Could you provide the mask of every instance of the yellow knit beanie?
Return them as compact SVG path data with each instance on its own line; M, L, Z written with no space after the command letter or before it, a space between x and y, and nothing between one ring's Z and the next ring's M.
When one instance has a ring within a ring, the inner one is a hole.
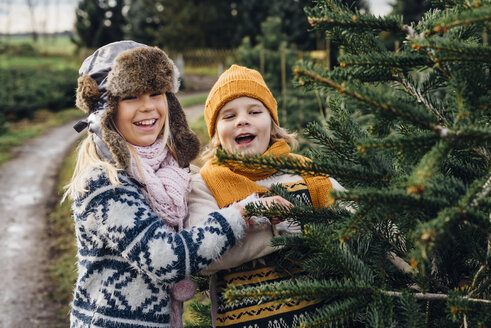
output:
M257 99L261 101L269 111L275 123L279 125L277 113L277 103L261 75L258 71L241 66L236 65L232 65L229 69L223 72L211 90L207 98L204 112L204 116L208 129L209 136L212 137L215 133L217 115L222 107L228 102L239 97L245 96Z

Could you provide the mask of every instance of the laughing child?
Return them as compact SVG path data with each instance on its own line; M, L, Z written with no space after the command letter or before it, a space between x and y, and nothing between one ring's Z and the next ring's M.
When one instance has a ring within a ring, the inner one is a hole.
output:
M296 144L295 136L279 126L277 104L261 75L257 71L233 64L228 70L223 73L213 87L207 99L204 114L210 138L209 151L205 154L206 162L198 174L193 177L193 187L189 199L190 225L199 223L197 213L206 213L212 210L225 207L252 194L264 194L275 184L279 184L305 203L318 207L328 206L332 201L328 194L331 189L343 190L342 186L332 178L324 177L306 177L273 172L266 173L244 168L230 168L213 163L214 151L218 148L235 153L291 156L297 158L304 157L290 153L290 147ZM288 227L286 221L277 226L263 225L252 231L248 231L245 238L229 252L211 265L203 273L212 275L210 281L210 291L212 302L212 320L215 327L294 327L305 314L314 312L321 305L320 301L294 301L283 304L273 302L262 303L252 300L238 304L228 304L223 296L224 288L228 285L253 286L261 282L268 282L299 278L305 276L305 272L290 276L275 266L275 249L270 246L270 239L281 230L288 232L299 232L299 228Z

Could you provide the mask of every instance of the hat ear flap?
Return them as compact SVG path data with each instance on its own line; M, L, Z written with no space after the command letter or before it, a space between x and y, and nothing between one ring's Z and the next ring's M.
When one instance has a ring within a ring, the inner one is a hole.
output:
M187 167L192 160L198 155L200 148L200 142L196 134L190 129L184 112L175 94L168 92L166 93L169 111L169 125L174 144L178 162L180 167Z
M107 111L103 115L101 121L101 129L102 139L109 149L113 158L116 163L117 167L122 169L126 169L130 164L131 157L127 142L115 129L114 119L117 111L118 102L118 98L114 97L109 94L108 97L108 107Z
M82 74L78 79L78 84L76 92L76 106L88 114L92 108L95 108L102 94L98 88L97 82L88 75Z

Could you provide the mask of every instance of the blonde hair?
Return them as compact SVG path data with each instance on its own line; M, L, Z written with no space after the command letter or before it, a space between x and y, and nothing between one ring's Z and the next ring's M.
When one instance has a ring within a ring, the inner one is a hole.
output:
M285 140L292 150L296 148L298 142L296 138L296 133L289 133L286 129L282 128L272 120L271 133L270 141L270 145L277 141L281 140ZM217 149L221 147L220 142L218 137L218 133L215 133L208 144L204 150L202 154L202 159L206 161L214 158Z
M114 186L120 185L121 183L118 177L118 172L122 170L109 161L102 160L97 153L96 147L90 131L86 137L77 148L77 158L73 174L69 183L64 187L66 190L62 199L62 203L67 197L73 200L78 197L83 196L87 191L87 182L90 178L91 172L95 169L100 169L105 170L108 176L110 183ZM164 101L167 108L164 126L162 135L163 147L167 146L174 157L176 157L175 147L170 133L169 120L169 113L167 99L164 95ZM137 161L137 166L142 176L139 160L137 156L134 156L135 152L131 144L127 143L130 152ZM112 124L113 128L124 138L116 128L114 121Z

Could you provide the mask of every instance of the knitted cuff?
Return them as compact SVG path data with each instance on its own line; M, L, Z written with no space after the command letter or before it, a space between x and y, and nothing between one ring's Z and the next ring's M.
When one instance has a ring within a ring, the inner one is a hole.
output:
M253 216L251 217L244 218L247 224L249 231L255 231L263 229L266 226L270 226L271 224L269 219L263 216ZM233 204L241 208L241 212L244 217L245 207L248 203L253 203L259 200L259 197L257 193L253 193L244 199L238 202Z
M246 223L241 214L239 208L233 204L223 208L217 211L219 213L225 218L229 225L235 237L236 241L237 241L244 237L247 227Z

